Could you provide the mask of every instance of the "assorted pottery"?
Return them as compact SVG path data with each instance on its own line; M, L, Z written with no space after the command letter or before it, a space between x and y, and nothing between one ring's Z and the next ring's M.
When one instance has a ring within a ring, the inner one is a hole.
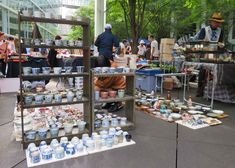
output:
M125 90L123 89L118 89L117 91L115 90L106 90L108 91L104 90L98 91L97 89L95 92L95 100L99 100L100 98L102 99L115 98L119 97L117 98L124 98L125 94Z
M127 118L126 117L122 117L118 116L115 114L110 113L106 114L98 114L100 113L96 114L96 117L94 123L94 127L97 128L102 128L104 130L110 127L110 126L114 127L125 126L128 124Z
M197 105L193 106L191 102L192 101L187 101L186 105L178 99L172 99L161 97L155 97L150 94L137 94L136 104L141 110L146 112L158 118L160 118L164 120L169 122L173 122L178 120L182 120L182 123L192 126L196 126L204 124L208 124L211 125L205 119L210 117L214 117L214 118L218 117L223 114L223 110L213 110L210 108Z
M93 68L94 73L98 74L102 74L111 73L111 74L116 73L129 73L135 71L133 70L128 67L116 67L118 68L110 67L95 67L97 68Z
M132 137L128 132L123 131L118 127L116 128L110 128L107 130L103 130L99 132L99 135L97 132L93 132L91 136L87 134L83 134L81 139L77 138L79 137L74 137L69 141L67 137L61 137L59 142L57 139L52 139L52 140L49 145L45 141L41 141L39 146L37 146L33 143L29 144L26 150L27 156L30 160L32 164L40 163L40 162L44 161L48 161L52 159L61 159L65 157L71 157L77 154L84 152L90 152L104 149L105 148L111 148L114 146L131 141Z

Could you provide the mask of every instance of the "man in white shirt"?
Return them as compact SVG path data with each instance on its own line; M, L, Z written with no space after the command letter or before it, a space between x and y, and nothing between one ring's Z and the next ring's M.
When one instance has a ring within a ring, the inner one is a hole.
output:
M157 59L159 59L159 56L158 43L155 39L154 35L150 35L149 34L148 39L151 43L151 51L150 60Z

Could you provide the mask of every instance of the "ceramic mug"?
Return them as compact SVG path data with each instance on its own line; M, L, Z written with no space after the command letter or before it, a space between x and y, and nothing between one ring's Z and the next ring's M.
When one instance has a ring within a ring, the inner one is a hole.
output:
M51 138L52 137L57 137L59 132L59 128L55 125L52 125L50 129Z
M24 101L25 105L31 105L33 101L33 96L29 95L24 97Z
M76 66L78 74L79 73L83 73L84 71L84 66Z
M43 102L44 96L39 94L40 95L35 95L35 104L42 104Z
M34 75L38 75L40 72L40 68L32 68L32 74Z
M42 73L45 74L50 74L50 72L51 68L49 67L42 67Z
M56 75L61 74L62 68L60 67L55 67L53 68L54 74L58 74Z
M31 130L25 133L26 135L26 139L31 140L35 140L36 136L36 134L37 132L33 130Z
M62 101L62 94L58 94L60 93L54 95L54 96L56 104L57 103L61 103Z
M55 45L57 46L61 46L62 45L62 41L60 40L55 40Z
M52 94L48 94L44 96L45 100L45 103L51 103L53 98L53 95Z
M71 66L65 66L64 69L65 69L65 73L69 74L70 73L72 72L73 67Z
M26 75L30 75L32 71L32 67L23 67L23 74Z
M119 98L123 98L125 95L125 90L123 89L119 89L118 92L118 96Z

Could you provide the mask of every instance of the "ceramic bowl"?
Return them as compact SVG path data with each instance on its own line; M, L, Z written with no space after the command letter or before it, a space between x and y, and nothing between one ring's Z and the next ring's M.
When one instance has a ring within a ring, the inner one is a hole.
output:
M45 74L50 74L50 72L51 68L49 67L42 67L42 73Z
M28 140L35 140L36 136L36 134L37 132L33 130L31 130L25 133L27 141Z
M23 74L26 75L30 75L32 71L32 67L23 67Z
M32 68L32 74L34 75L38 75L40 72L40 68Z
M115 72L119 73L123 73L124 68L122 67L117 67L115 71Z
M102 99L107 99L108 97L108 92L106 91L101 91L100 94Z
M115 73L115 69L117 68L111 67L109 69L109 73Z
M111 90L109 91L109 95L111 98L115 98L117 94L117 91Z
M102 73L102 68L100 67L96 67L95 69L94 67L94 72L98 74L101 73Z
M110 68L111 67L103 67L101 68L102 70L101 69L102 73L108 73Z
M45 139L47 135L47 128L39 128L38 131L38 135L40 139Z
M64 130L66 134L71 134L73 129L73 124L69 123L65 123L64 126Z

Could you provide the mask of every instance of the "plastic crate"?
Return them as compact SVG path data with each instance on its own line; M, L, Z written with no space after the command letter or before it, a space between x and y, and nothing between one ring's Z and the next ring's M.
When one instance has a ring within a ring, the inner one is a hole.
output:
M152 90L156 90L156 79L155 75L158 74L164 73L162 72L164 71L157 69L147 69L143 70L136 70L136 87L137 89L141 89L147 92L151 92Z

